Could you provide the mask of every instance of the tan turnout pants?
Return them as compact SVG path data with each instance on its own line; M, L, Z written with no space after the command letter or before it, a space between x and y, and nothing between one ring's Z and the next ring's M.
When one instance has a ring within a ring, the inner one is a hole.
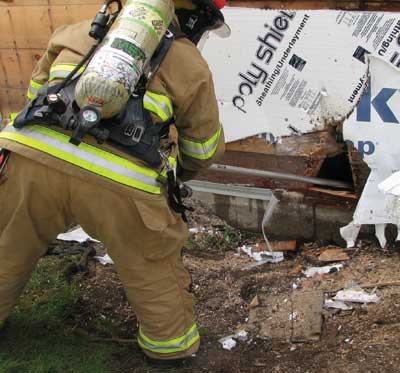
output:
M153 195L133 189L119 193L68 175L13 153L5 169L0 189L0 323L6 319L24 288L37 262L46 252L48 243L73 223L79 223L88 234L104 243L115 264L129 300L137 317L143 334L151 341L158 341L166 345L193 330L194 323L193 298L187 290L190 284L190 278L182 263L181 248L187 239L188 231L180 216L171 211L164 195ZM168 359L190 356L199 348L198 338L185 351L156 353L144 347L144 352L153 358Z

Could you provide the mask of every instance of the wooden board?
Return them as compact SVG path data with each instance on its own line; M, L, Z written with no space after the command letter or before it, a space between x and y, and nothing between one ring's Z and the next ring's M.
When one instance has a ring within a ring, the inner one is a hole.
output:
M19 111L25 102L25 95L29 82L31 73L37 61L43 53L47 45L50 36L57 27L93 17L104 2L100 0L87 0L83 1L75 0L0 0L0 57L0 111L5 119L10 112Z

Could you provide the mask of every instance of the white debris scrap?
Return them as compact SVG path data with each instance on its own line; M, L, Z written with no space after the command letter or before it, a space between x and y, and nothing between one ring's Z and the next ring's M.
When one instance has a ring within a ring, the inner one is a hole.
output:
M304 273L304 275L308 278L312 277L317 274L325 274L329 273L334 269L336 269L338 271L344 266L341 264L336 264L334 265L319 267L311 267L302 272Z
M243 245L240 249L249 256L253 258L252 247L250 246Z
M324 307L328 309L331 308L343 310L345 311L354 309L352 307L341 301L331 299L327 299L324 304Z
M360 303L377 303L381 300L380 299L376 294L369 294L363 290L361 289L353 290L355 289L347 289L339 291L333 299L339 301L347 302Z
M101 242L91 237L80 227L79 227L75 229L66 233L60 234L57 237L58 240L67 241L75 241L81 243L88 241L88 240L96 242Z
M227 338L222 339L224 340L220 340L220 342L222 345L223 349L231 351L236 345L238 343L231 337Z
M289 316L289 321L297 321L299 317L299 316L298 312L292 312Z
M223 349L230 350L235 347L237 343L236 340L243 341L241 342L246 342L248 339L248 332L244 330L242 330L232 335L227 336L220 339L219 341L222 345Z
M247 341L248 337L248 332L244 330L240 330L242 331L237 332L235 335L237 339L243 342Z
M113 260L111 258L108 254L103 255L105 256L95 256L95 260L96 258L102 265L113 264L114 264Z
M284 260L284 256L283 252L265 251L257 252L253 252L253 250L252 246L247 246L245 245L241 247L241 250L247 254L250 257L258 262L267 263L276 263L280 262Z

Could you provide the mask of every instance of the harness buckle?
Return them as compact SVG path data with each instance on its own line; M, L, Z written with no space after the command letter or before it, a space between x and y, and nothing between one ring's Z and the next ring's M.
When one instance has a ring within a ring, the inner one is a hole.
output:
M49 106L55 113L60 114L64 114L66 111L68 103L69 102L58 93L51 93L47 95L47 101Z
M125 127L124 131L124 135L131 138L133 142L138 143L140 142L145 131L145 126L141 124L129 124Z
M173 38L175 36L168 28L165 33L165 37L168 39Z

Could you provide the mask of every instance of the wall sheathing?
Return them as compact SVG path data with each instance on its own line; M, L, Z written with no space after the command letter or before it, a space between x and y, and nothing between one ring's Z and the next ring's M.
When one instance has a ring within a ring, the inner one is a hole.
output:
M103 3L103 0L0 0L0 113L5 123L10 112L17 112L23 107L26 101L25 96L31 73L37 61L44 52L50 36L57 27L93 17ZM277 170L285 170L301 175L316 176L325 158L335 155L343 150L338 147L333 146L328 133L322 131L317 142L313 136L306 137L299 143L297 151L293 151L293 146L286 147L291 150L285 154L277 153L277 148L272 148L261 139L254 138L228 144L228 150L224 161L228 164L240 165L244 167ZM374 0L370 1L320 0L274 1L263 0L259 1L228 1L228 5L235 6L268 9L335 9L381 11L400 11L400 1L384 1ZM212 173L208 173L203 177L222 182L242 182L241 178L227 175L216 175ZM257 186L276 188L273 180L262 180L255 178L245 180L251 184ZM359 166L355 173L362 175L368 173L363 162L355 162L351 156L350 164ZM360 192L366 177L353 177L356 192ZM295 188L304 187L298 184L288 185L283 184L278 187ZM282 161L286 166L282 167ZM366 172L360 172L360 168Z
M84 19L93 18L103 1L99 0L0 0L0 111L5 119L10 112L18 111L24 104L26 89L28 85L31 72L36 62L40 57L45 49L50 35L57 27ZM267 9L319 9L328 8L332 9L371 10L386 10L391 11L400 10L400 3L396 1L347 1L341 0L335 1L331 0L297 1L227 1L230 6L252 7Z

